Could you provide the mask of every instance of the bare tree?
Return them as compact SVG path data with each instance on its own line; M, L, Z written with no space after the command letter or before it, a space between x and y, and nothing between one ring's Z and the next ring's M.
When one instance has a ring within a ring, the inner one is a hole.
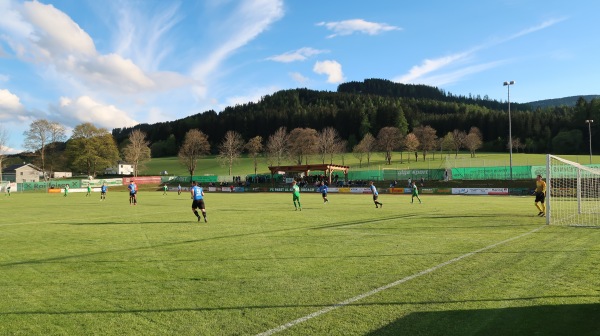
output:
M191 129L186 133L183 144L181 146L178 155L179 160L186 168L192 178L197 167L197 160L202 156L210 152L210 145L208 141L208 137L201 131L197 129Z
M289 151L292 157L294 157L295 161L299 166L304 160L307 165L308 163L308 157L313 154L317 151L318 138L318 134L316 130L311 128L295 128L290 132L289 137L288 145Z
M458 155L458 153L460 149L464 147L467 134L463 131L456 129L452 131L453 137L453 147L455 151L455 159Z
M8 135L7 131L2 124L1 126L0 124L0 184L2 181L2 177L3 161L5 157L5 155L8 150Z
M31 122L29 130L24 132L25 140L24 147L34 152L39 151L41 162L41 168L46 176L45 166L46 168L46 154L47 146L59 141L63 141L66 139L64 126L61 125L55 122L51 122L45 119L39 119Z
M258 158L263 149L262 138L261 136L256 136L252 138L246 143L245 148L248 152L250 156L253 160L254 166L254 172L255 176L257 174Z
M218 157L220 161L227 165L229 170L229 175L232 175L232 167L234 162L238 160L243 150L244 146L244 141L242 137L238 132L232 131L228 131L225 135L223 140L219 146L219 153Z
M423 154L423 161L425 161L427 153L432 150L436 149L436 141L437 139L436 130L431 127L432 126L426 125L428 126L420 126L413 129L413 133L417 136L420 144L419 148Z
M370 166L370 159L377 146L377 142L375 138L369 133L367 133L360 142L359 145L361 148L366 154L367 162L367 166Z
M287 155L287 144L289 136L285 127L280 127L275 133L270 136L267 142L267 148L268 160L270 164L275 164L280 165Z
M359 160L359 167L362 167L362 162L364 158L366 155L366 151L363 145L362 146L360 142L359 144L355 145L353 148L352 152L353 156Z
M441 150L446 150L450 151L453 147L454 139L454 137L452 132L448 132L441 140L440 142Z
M129 143L123 148L123 154L124 158L127 162L132 164L134 169L134 176L138 176L139 171L143 168L144 163L150 160L151 156L151 151L149 146L150 142L146 140L146 134L140 130L136 129L130 133L129 138L128 137Z
M330 159L330 164L334 163L333 162L333 155L339 151L341 139L337 130L331 127L327 127L318 133L318 140L317 147L323 163L324 164L327 157Z
M482 147L483 142L482 140L482 136L480 130L476 127L471 127L469 133L466 137L465 142L465 147L470 151L471 155L471 157L475 158L475 151Z
M345 156L347 152L348 142L345 140L340 139L340 140L336 142L336 145L334 151L336 154L340 154L342 165L345 165ZM331 163L333 163L333 155L332 153Z
M414 152L415 154L415 160L417 160L417 150L419 147L419 141L417 137L414 133L409 133L405 138L404 144L404 148L408 153ZM408 154L408 161L410 164L410 154Z
M385 155L385 159L388 165L391 164L392 152L400 146L402 142L402 135L400 129L396 127L383 127L379 132L377 137L377 141L380 148L384 151Z

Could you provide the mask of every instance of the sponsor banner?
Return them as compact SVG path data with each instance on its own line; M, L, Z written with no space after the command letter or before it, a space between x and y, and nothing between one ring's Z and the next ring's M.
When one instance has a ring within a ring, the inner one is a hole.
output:
M21 183L21 188L18 190L28 191L33 190L58 189L63 188L68 184L72 188L76 188L81 187L80 180L55 180L48 182L27 182Z
M161 183L165 183L175 179L177 177L173 176L161 176Z
M436 188L422 188L418 191L422 194L434 194L438 193Z
M135 181L136 184L161 184L161 177L159 176L145 176L141 177L126 177L122 178L122 184L125 185L129 185L131 181Z
M338 189L339 193L350 193L350 188L346 187L343 187Z
M452 194L452 192L451 188L436 188L438 189L434 189L434 193L437 194Z
M368 188L350 188L350 192L353 193L371 193L371 190Z
M114 178L112 179L97 179L85 180L81 180L81 187L88 187L86 186L90 185L93 187L101 187L104 182L107 186L119 186L123 185L123 179L121 178Z
M69 188L69 193L87 193L87 188ZM100 192L100 188L92 188L92 191L95 192ZM64 188L62 189L57 189L62 193L64 193Z
M388 193L397 194L402 194L407 193L406 188L389 188L387 189Z
M459 195L508 195L508 188L452 188L452 194Z
M291 190L290 188L286 187L272 187L267 191L272 192L290 192Z
M331 187L333 188L328 188L328 193L330 192L337 193L339 192L339 188L335 187Z
M49 188L48 193L61 193L64 191L61 189L50 189Z

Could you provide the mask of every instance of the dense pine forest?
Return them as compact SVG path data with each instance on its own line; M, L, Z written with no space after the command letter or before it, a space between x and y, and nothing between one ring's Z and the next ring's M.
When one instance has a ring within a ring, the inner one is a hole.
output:
M337 92L319 91L304 89L283 90L263 97L259 102L228 107L220 113L211 110L173 121L151 124L141 124L131 128L116 128L112 133L118 143L124 142L133 130L138 129L146 133L151 146L153 157L176 156L187 130L198 129L207 134L212 151L216 152L227 131L237 131L246 140L258 135L266 139L281 127L286 127L288 131L299 127L320 130L332 126L348 144L349 150L368 133L376 136L381 128L389 126L398 127L404 135L419 126L432 126L439 138L455 130L468 132L473 125L480 129L483 140L483 151L506 151L508 144L508 104L487 97L457 96L434 87L423 85L407 85L379 79L369 79L362 82L350 82L339 85ZM516 151L565 154L585 153L588 147L588 126L584 120L595 119L600 123L600 99L587 100L581 97L574 106L560 105L533 108L531 104L511 103L513 146ZM592 127L592 139L594 148L600 146L600 137L594 137L595 132Z

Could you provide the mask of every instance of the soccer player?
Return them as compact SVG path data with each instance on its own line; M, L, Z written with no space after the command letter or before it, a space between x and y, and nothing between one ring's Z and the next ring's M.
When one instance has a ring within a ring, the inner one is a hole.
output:
M422 203L419 197L418 190L418 188L415 181L413 181L412 184L412 192L411 203L413 203L415 196L419 201L419 203Z
M178 187L177 191L178 189L178 195L180 195L182 190L182 188L180 184L179 183Z
M535 205L539 211L538 216L543 217L545 216L546 208L545 203L546 185L545 181L542 180L542 176L541 175L537 175L536 183L535 196ZM541 207L540 205L541 202Z
M163 189L163 195L166 195L168 190L168 187L166 183L165 182Z
M373 195L373 200L376 207L376 208L381 207L381 209L383 205L382 203L378 201L378 192L373 182L374 181L370 181L370 188Z
M207 215L203 198L204 196L203 188L198 185L196 181L193 181L191 191L191 196L193 201L192 204L192 210L196 217L199 223L201 218L199 214L196 209L200 208L205 222L207 222Z
M8 196L12 195L10 194L11 188L10 184L9 183L6 188L7 197Z
M105 183L103 183L103 185L101 187L101 201L106 199L106 197L107 187Z
M137 205L137 186L134 181L131 181L128 187L130 193L129 194L129 201L130 205Z
M91 196L91 184L88 184L87 189L86 197Z
M64 189L64 193L63 197L66 197L68 195L69 189L69 184L67 184Z
M292 183L292 187L293 201L295 208L296 212L299 208L301 212L302 211L302 207L300 201L300 189L295 180ZM296 203L297 201L297 205Z
M322 195L324 204L328 203L327 192L328 194L328 186L323 182L325 181L321 181L321 185L319 189Z

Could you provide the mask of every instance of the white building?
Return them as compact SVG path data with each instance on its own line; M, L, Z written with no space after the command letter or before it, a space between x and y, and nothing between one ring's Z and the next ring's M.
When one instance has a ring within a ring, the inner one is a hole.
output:
M131 164L126 163L122 162L119 162L116 167L112 167L106 168L105 173L105 174L110 175L133 175L134 173L133 165Z
M39 182L41 176L43 179L43 174L41 169L31 164L19 164L13 165L7 167L2 171L3 179L12 182L20 183L29 182Z

